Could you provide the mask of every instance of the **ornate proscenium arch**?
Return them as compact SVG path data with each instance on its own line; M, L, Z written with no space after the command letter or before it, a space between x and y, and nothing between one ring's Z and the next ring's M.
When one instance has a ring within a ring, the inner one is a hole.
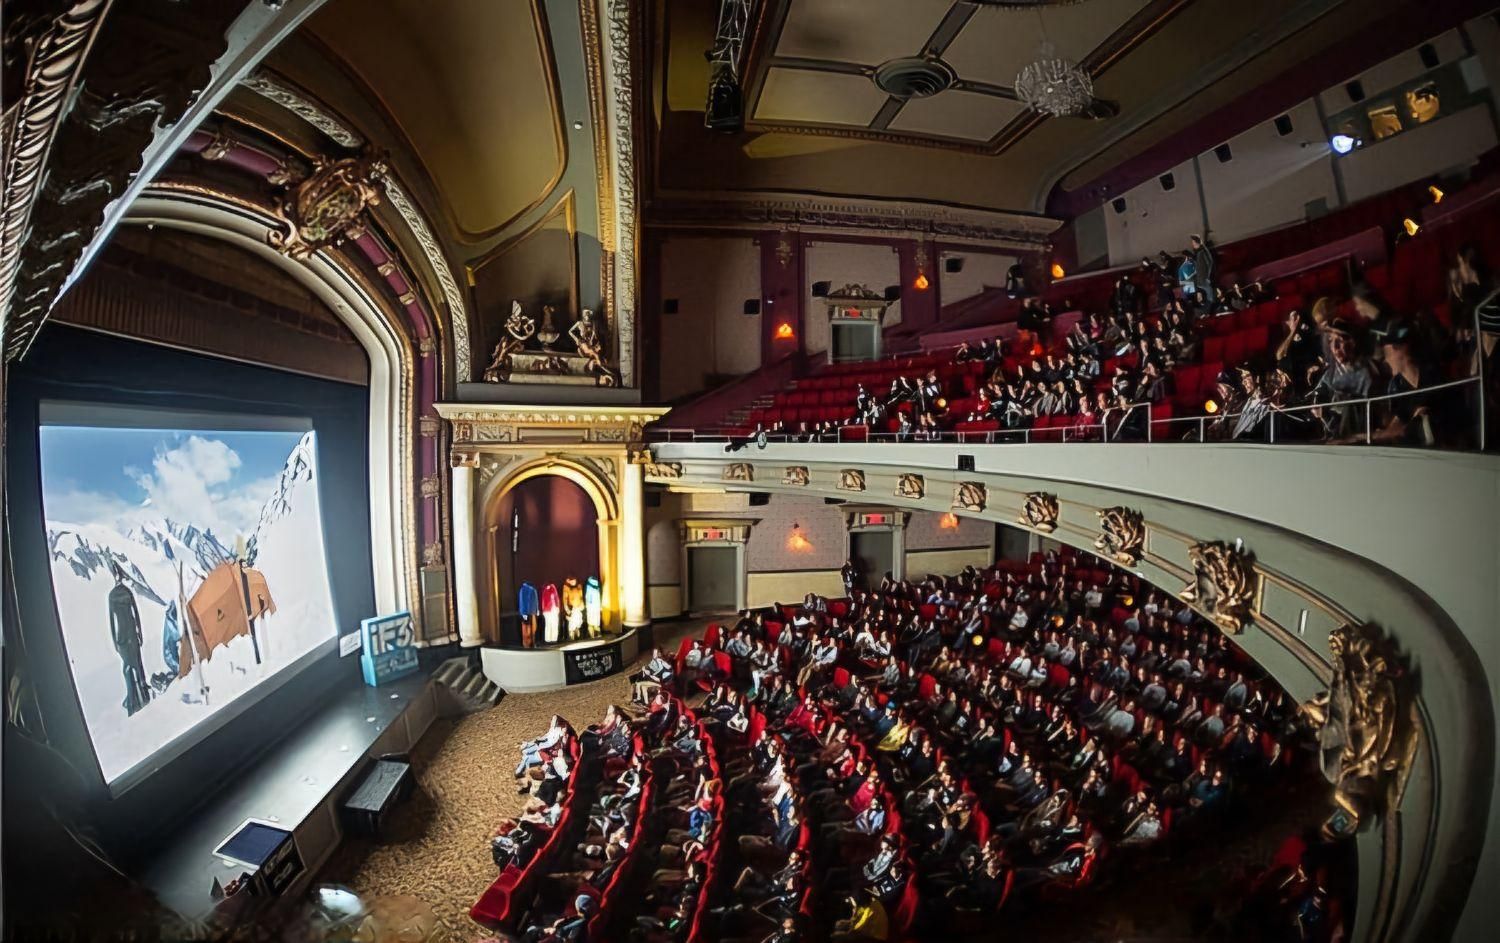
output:
M336 253L322 252L297 261L271 248L268 237L278 223L269 213L239 200L200 189L192 192L154 187L132 206L124 224L170 227L225 241L275 264L318 296L349 328L365 350L370 360L369 438L371 553L377 607L388 613L412 608L419 595L413 431L416 425L412 390L416 355L406 337L361 280L357 279Z

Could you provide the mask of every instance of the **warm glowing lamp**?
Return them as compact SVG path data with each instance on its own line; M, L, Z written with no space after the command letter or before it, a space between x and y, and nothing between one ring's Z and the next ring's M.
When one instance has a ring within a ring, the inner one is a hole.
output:
M935 405L940 409L947 409L948 404L946 399L940 397L935 401Z
M1402 226L1407 236L1414 236L1420 231L1420 225L1409 217L1402 220Z
M787 545L788 549L795 552L806 552L813 549L812 545L800 528L800 523L794 523L792 530L788 538Z
M1428 192L1432 199L1434 204L1442 203L1441 202L1446 194L1441 189L1434 185L1430 185L1428 188Z
M925 273L919 272L914 281L914 288L919 291L924 291L929 288L930 282Z
M1054 262L1051 267L1051 274L1054 279L1060 279L1065 277L1065 271L1062 265L1059 263Z
M972 637L971 644L976 648L980 647L985 644L985 638L981 635L977 634Z
M950 512L942 515L939 522L940 529L947 530L954 530L959 528L959 521L955 514Z
M1219 406L1215 400L1209 400L1205 402L1204 407L1205 412L1209 414L1214 414L1218 412Z
M779 340L791 340L794 336L794 332L790 323L783 322L776 327L775 338Z

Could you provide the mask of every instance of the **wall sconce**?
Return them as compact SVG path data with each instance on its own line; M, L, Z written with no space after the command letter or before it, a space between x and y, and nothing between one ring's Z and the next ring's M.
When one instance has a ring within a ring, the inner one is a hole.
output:
M794 522L792 530L787 541L787 548L794 552L807 552L812 550L813 546L807 538L800 528L800 523Z
M1402 220L1402 226L1407 236L1414 237L1420 230L1420 225L1409 217Z
M939 527L943 530L955 530L959 528L959 520L955 514L950 512L942 515L939 521Z
M782 322L777 327L775 331L775 339L780 340L789 340L794 338L794 332L792 326L787 322Z
M913 284L914 288L919 291L924 291L929 288L930 282L925 273L919 272L916 277Z
M1445 196L1445 192L1433 184L1428 187L1428 192L1431 197L1434 204L1439 204Z
M1050 272L1053 279L1061 279L1065 277L1065 271L1063 267L1060 263L1054 262L1051 266Z

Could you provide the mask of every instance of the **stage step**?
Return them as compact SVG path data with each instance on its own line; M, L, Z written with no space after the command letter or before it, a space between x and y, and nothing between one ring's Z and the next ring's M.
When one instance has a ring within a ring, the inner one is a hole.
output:
M445 661L434 674L434 679L448 688L454 696L463 706L464 712L470 713L488 709L498 704L505 692L486 678L469 657L458 657Z

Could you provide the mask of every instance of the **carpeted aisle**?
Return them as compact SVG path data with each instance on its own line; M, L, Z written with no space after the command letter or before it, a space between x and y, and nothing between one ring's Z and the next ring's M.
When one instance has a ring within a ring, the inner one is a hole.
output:
M480 713L437 720L412 757L419 788L393 815L388 830L378 841L351 836L322 870L318 882L347 885L366 900L394 895L412 895L431 907L439 923L431 943L469 943L491 936L468 917L468 909L496 875L487 840L499 819L520 812L526 798L517 795L513 775L519 741L544 733L553 713L560 713L579 729L600 719L609 703L629 704L628 671L596 683L546 693L508 695L498 707ZM657 637L663 649L674 651L681 635L701 632L704 621L658 626Z

